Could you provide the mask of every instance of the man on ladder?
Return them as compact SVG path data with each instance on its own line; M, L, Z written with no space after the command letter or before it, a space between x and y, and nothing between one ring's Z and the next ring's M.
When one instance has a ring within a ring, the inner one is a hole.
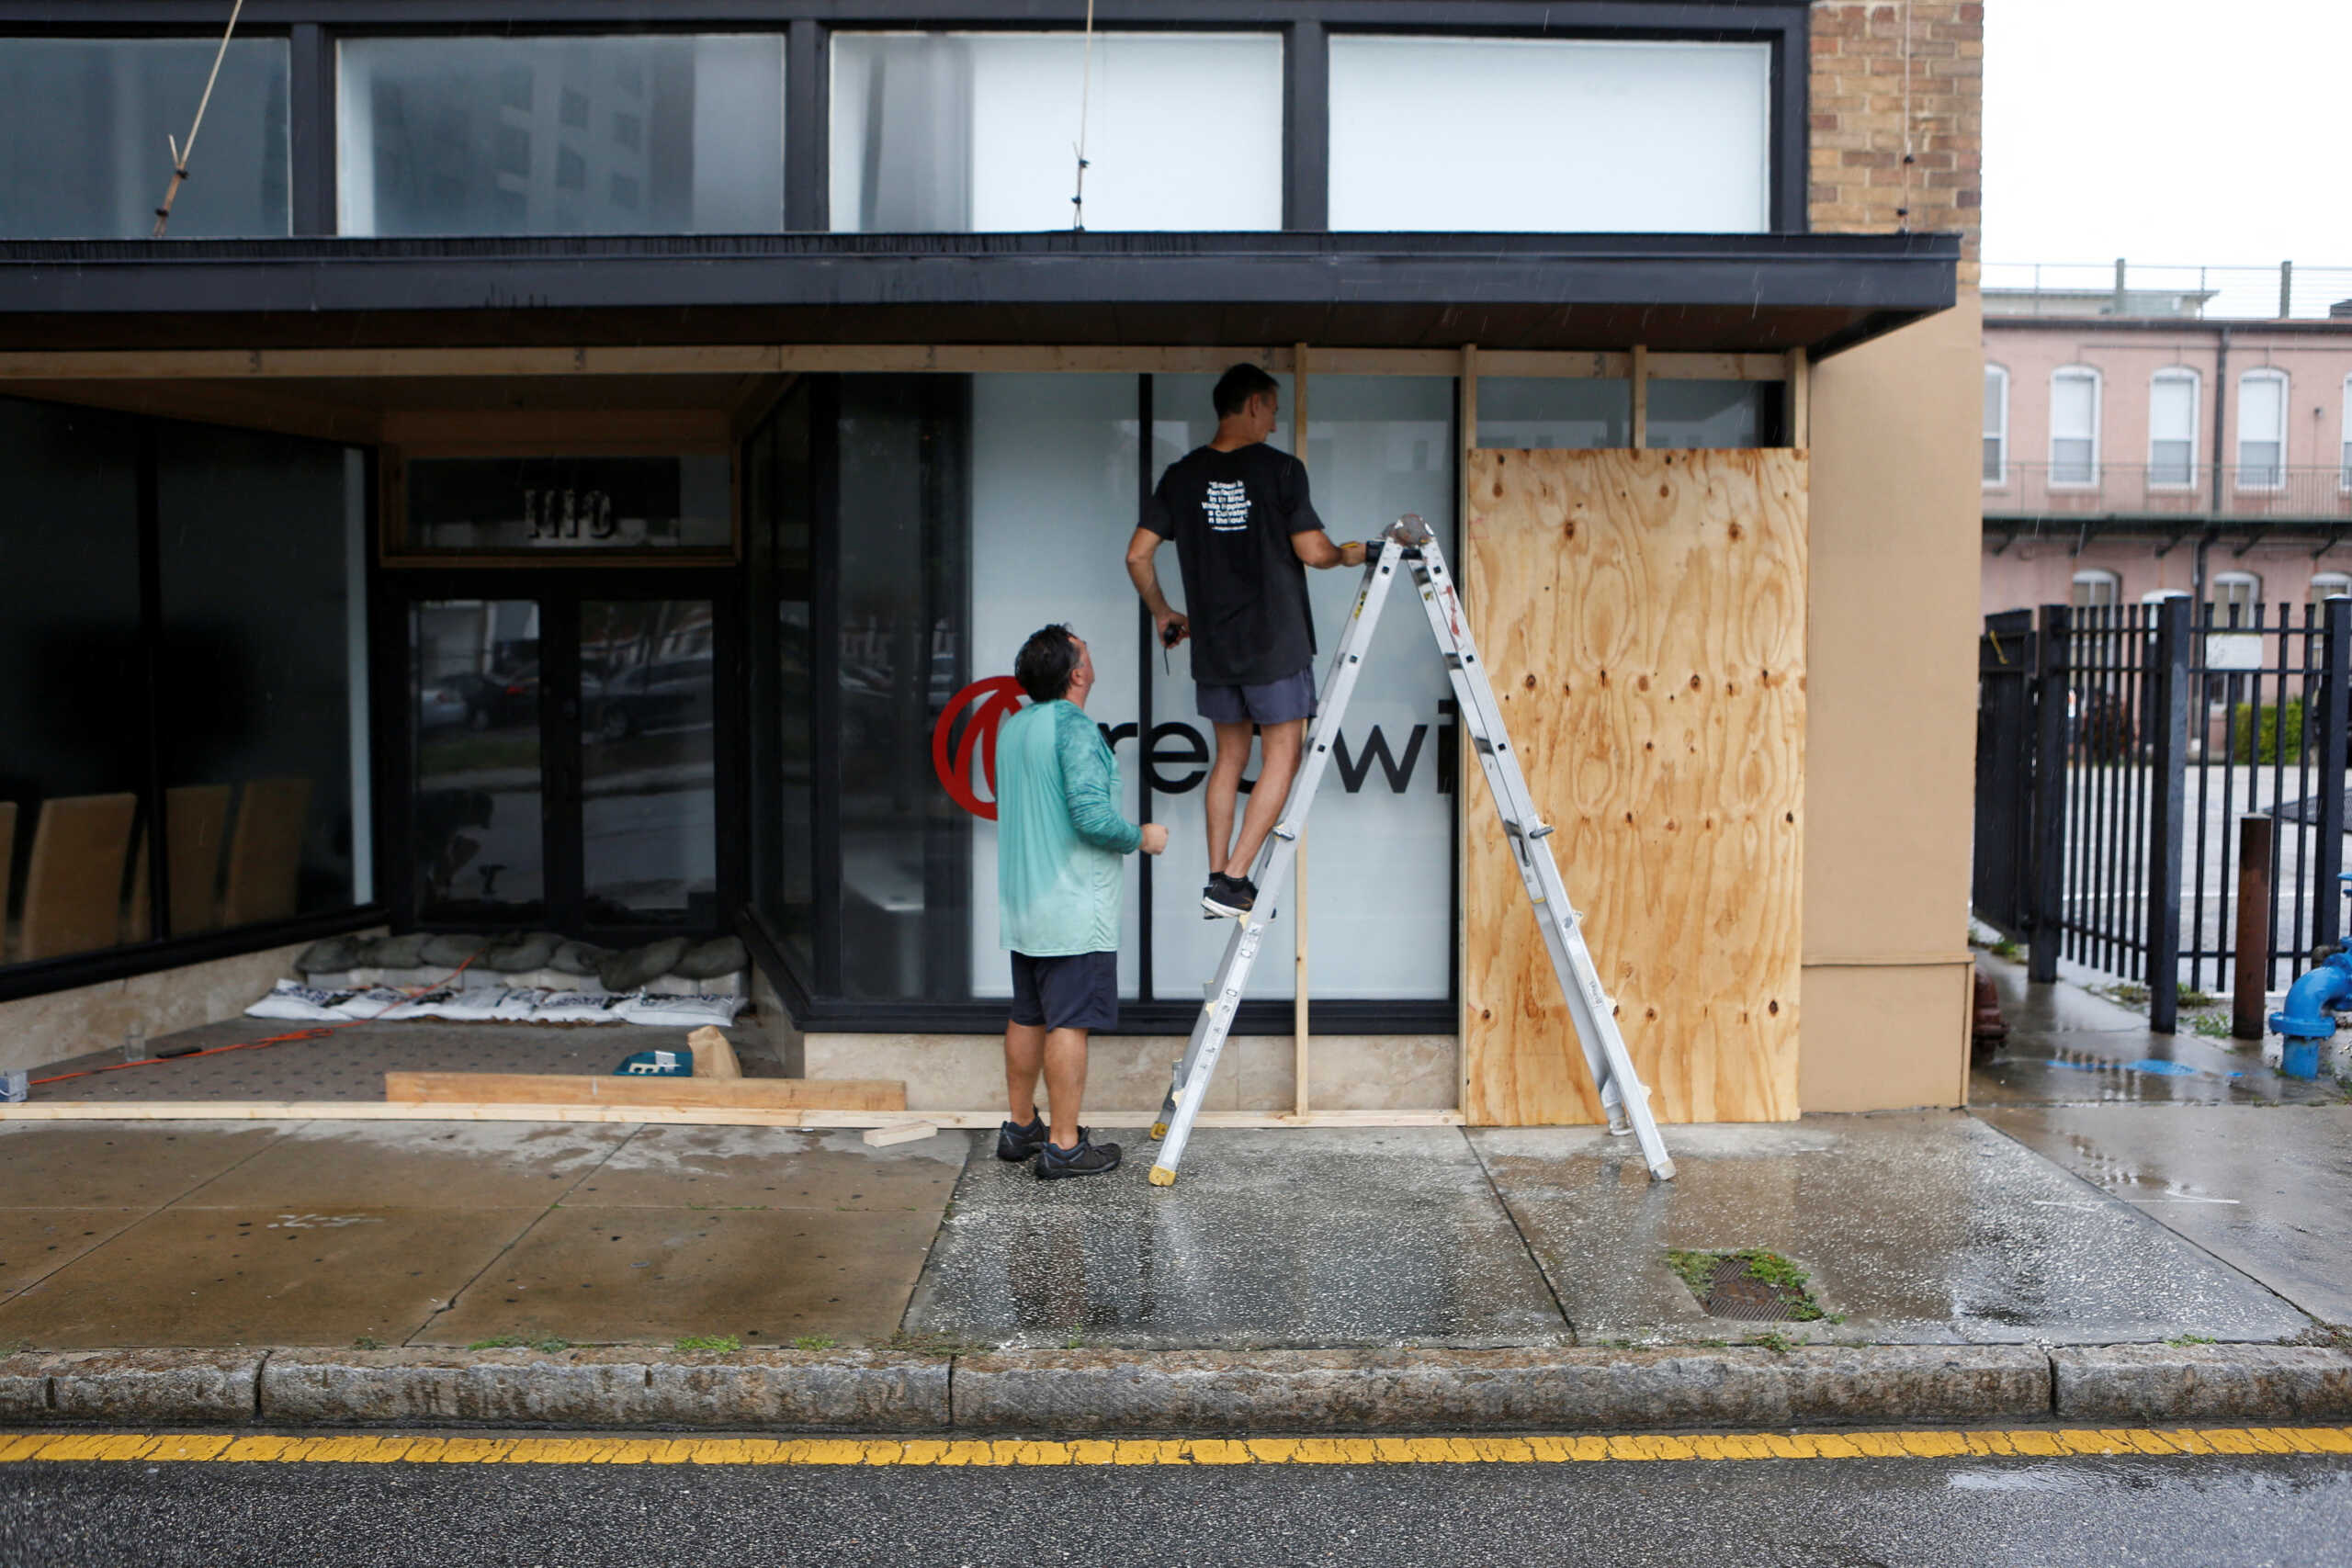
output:
M1272 920L1332 746L1390 589L1399 576L1410 578L1457 700L1464 740L1480 763L1612 1133L1635 1136L1654 1178L1668 1180L1675 1173L1637 1077L1547 840L1555 829L1542 819L1504 726L1501 709L1471 636L1457 590L1432 534L1417 515L1392 524L1374 544L1365 577L1322 689L1312 733L1279 811L1271 812L1262 852L1244 866L1252 874L1252 906L1243 908L1152 1133L1163 1142L1149 1175L1152 1185L1170 1186L1219 1055L1234 1022L1264 931Z
M1298 768L1306 724L1315 712L1315 638L1304 568L1361 567L1365 547L1332 544L1310 502L1306 468L1297 457L1266 445L1280 412L1278 383L1260 367L1244 363L1227 368L1211 394L1219 425L1210 443L1170 465L1159 480L1125 551L1127 570L1168 649L1190 637L1198 713L1215 726L1215 753L1204 791L1209 860L1202 906L1208 918L1247 916L1259 892L1250 874ZM1154 554L1171 537L1176 543L1187 611L1171 609L1158 581ZM1261 768L1237 839L1233 820L1254 729L1262 747Z

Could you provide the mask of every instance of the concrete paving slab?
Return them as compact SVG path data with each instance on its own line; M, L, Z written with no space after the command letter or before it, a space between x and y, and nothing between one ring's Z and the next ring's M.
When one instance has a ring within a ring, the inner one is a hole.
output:
M397 1344L423 1325L437 1306L477 1275L538 1215L539 1210L264 1209L174 1209L151 1215L89 1254L0 1305L0 1339L21 1338L42 1349L154 1346L348 1346L361 1335Z
M1984 1121L2214 1254L2326 1322L2352 1325L2352 1107L2228 1107L2195 1111L2162 1107L2105 1105L1987 1110L1979 1113Z
M1979 953L1978 968L1994 980L2009 1033L1999 1050L1972 1071L1970 1097L1973 1105L2109 1102L2203 1105L2329 1102L2342 1098L2335 1088L2289 1077L2262 1064L2258 1050L2196 1033L2185 1017L2179 1032L2166 1036L2150 1031L2146 1014L2112 1002L2070 982L2030 984L2025 966Z
M948 1131L926 1139L881 1147L866 1145L857 1132L806 1133L761 1128L655 1125L644 1127L607 1161L582 1181L572 1201L592 1205L730 1208L906 1209L939 1214L950 1197L975 1140L969 1133Z
M567 1205L550 1213L412 1343L459 1347L503 1335L551 1336L583 1344L669 1343L683 1336L735 1335L747 1347L788 1346L797 1336L820 1336L853 1343L881 1343L894 1337L937 1226L935 1211L705 1211Z
M969 1164L908 1318L909 1328L978 1344L1238 1348L1420 1344L1472 1346L1564 1343L1568 1336L1556 1305L1460 1131L1444 1127L1346 1131L1203 1129L1193 1138L1175 1187L1148 1186L1149 1142L1137 1137L1115 1173L1049 1184L981 1152Z
M2307 1331L2309 1321L2267 1290L1962 1112L1811 1117L1797 1124L1670 1127L1667 1135L1679 1172L1673 1183L1652 1184L1630 1144L1595 1129L1483 1129L1470 1134L1585 1344L1617 1337L1641 1339L1743 1338L1761 1329L1853 1343L2091 1343L2156 1340L2188 1331L2232 1341L2279 1339ZM1707 1317L1664 1260L1668 1248L1730 1249L1764 1247L1807 1267L1823 1306L1845 1322L1766 1325Z
M142 1211L124 1209L53 1209L0 1210L0 1299L17 1292L99 1246L142 1218Z
M447 1209L537 1209L556 1201L628 1141L634 1128L627 1124L312 1122L295 1125L266 1150L181 1199L181 1207L250 1209L290 1206L306 1210L338 1210L394 1204Z
M155 1209L175 1200L260 1153L285 1134L282 1126L239 1121L157 1123L0 1122L0 1206Z

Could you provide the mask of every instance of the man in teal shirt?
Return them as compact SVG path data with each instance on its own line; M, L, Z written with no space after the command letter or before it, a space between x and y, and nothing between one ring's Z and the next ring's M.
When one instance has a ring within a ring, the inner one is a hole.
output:
M1121 790L1116 764L1098 728L1082 711L1095 677L1086 643L1058 624L1034 633L1016 657L1014 676L1033 703L1001 725L994 748L1001 940L1011 953L1013 996L1004 1045L1010 1112L1000 1132L997 1157L1013 1163L1035 1157L1039 1180L1108 1172L1120 1162L1117 1144L1093 1145L1077 1120L1084 1088L1090 1031L1118 1024L1118 957L1125 855L1162 852L1169 838L1165 826L1128 822L1117 809ZM1037 1113L1034 1098L1042 1070L1051 1107L1050 1130Z

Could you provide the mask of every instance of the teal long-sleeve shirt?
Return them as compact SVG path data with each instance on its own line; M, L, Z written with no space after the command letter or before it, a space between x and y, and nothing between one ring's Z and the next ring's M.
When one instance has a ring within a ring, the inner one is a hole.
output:
M1141 828L1122 817L1117 805L1121 792L1117 764L1096 726L1074 703L1060 700L1029 706L1004 722L997 737L995 766L1001 942L1006 948L1039 958L1116 950L1119 945L1125 856L1140 848Z

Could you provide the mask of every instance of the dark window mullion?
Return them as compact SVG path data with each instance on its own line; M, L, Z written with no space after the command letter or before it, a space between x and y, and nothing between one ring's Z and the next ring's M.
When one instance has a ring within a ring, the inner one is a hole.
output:
M335 119L335 40L324 27L313 22L291 27L288 89L289 227L292 235L333 235L338 229L336 176L337 129Z
M795 18L788 24L786 69L786 231L820 232L830 229L829 197L830 39L828 30L813 18Z
M1321 21L1301 20L1286 29L1283 43L1283 101L1284 173L1283 197L1283 226L1286 231L1318 231L1329 229L1329 81L1328 35Z
M137 438L136 517L141 626L143 761L141 811L147 851L148 941L164 940L170 936L169 856L165 825L166 773L163 728L165 652L161 568L158 439L153 421L139 421Z
M1138 657L1137 716L1135 760L1137 775L1139 821L1153 821L1153 790L1149 756L1154 721L1154 663L1156 631L1151 615L1138 598ZM1154 856L1138 856L1138 1001L1151 1001L1155 996L1153 894ZM1153 377L1146 372L1137 376L1137 405L1139 432L1137 514L1139 518L1153 489Z

